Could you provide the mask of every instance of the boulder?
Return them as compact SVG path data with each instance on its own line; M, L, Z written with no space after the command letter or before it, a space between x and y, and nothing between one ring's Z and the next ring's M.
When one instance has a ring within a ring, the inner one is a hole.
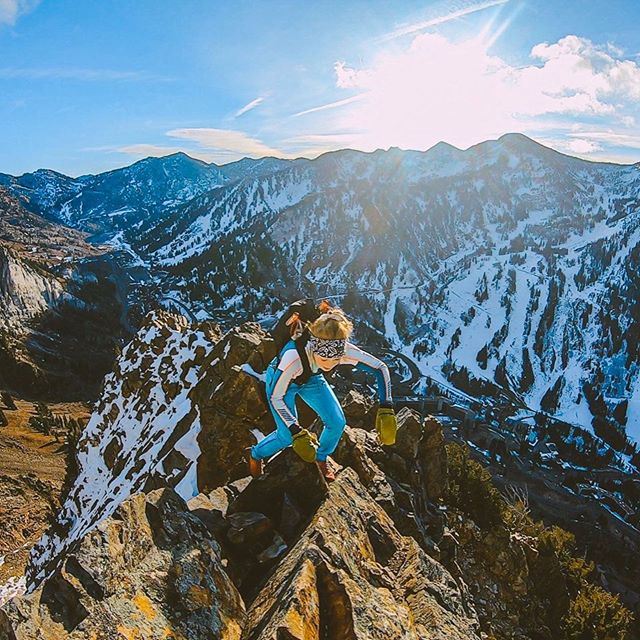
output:
M189 500L187 504L190 511L203 522L210 532L217 538L221 537L226 531L228 527L225 517L228 506L228 496L222 487L211 492L208 496L202 493Z
M121 504L112 516L97 526L64 560L62 566L32 593L13 599L0 610L0 637L15 640L79 640L87 638L165 640L170 637L179 640L214 637L223 640L239 640L246 612L241 597L223 569L219 546L199 519L189 512L184 501L171 489L161 489L148 494L138 494Z
M372 500L352 469L344 469L328 489L328 495L295 545L280 563L250 606L246 626L242 635L242 640L318 639L383 640L396 639L479 640L479 623L473 607L464 598L455 580L443 567L423 552L413 539L400 535L387 514Z
M422 437L422 426L419 414L404 406L397 414L398 429L397 433L395 446L393 448L394 452L406 459L412 461L416 459L421 441Z
M372 408L373 402L363 394L353 389L348 391L342 403L343 410L348 424L352 426L368 429L373 425L366 424L368 415Z

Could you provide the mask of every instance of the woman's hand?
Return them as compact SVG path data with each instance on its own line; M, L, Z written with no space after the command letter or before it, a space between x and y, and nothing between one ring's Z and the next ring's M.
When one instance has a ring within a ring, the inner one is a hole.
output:
M293 441L292 446L295 453L305 461L310 463L315 461L316 457L316 452L318 445L318 441L316 435L303 428L298 427L298 430L293 435Z
M379 406L376 416L375 426L379 442L384 445L395 445L397 429L397 421L393 407L389 404Z

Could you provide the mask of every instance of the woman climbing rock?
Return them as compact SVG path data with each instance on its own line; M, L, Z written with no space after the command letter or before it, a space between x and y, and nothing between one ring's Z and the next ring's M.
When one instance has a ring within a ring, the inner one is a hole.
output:
M354 326L340 308L332 308L324 301L318 308L323 312L296 337L288 340L266 370L266 389L269 405L276 423L276 430L254 446L244 450L251 475L256 477L262 474L263 461L288 446L293 446L294 451L307 462L315 462L327 481L335 480L335 472L330 456L336 449L346 423L342 408L322 372L326 372L341 364L348 364L376 375L379 403L375 426L380 442L388 445L394 443L397 426L393 407L389 372L385 363L348 341ZM323 428L318 441L315 435L298 424L295 400L297 394L316 412L323 422Z

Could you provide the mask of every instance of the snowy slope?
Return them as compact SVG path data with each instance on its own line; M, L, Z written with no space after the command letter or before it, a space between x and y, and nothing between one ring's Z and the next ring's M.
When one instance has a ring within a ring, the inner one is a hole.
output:
M416 358L425 374L442 381L450 377L451 366L519 393L528 406L596 431L619 448L624 448L624 432L637 439L640 434L637 393L640 356L638 330L640 167L586 162L550 150L521 135L514 134L461 151L443 143L424 153L393 149L369 153L338 151L254 178L249 176L195 198L141 237L137 249L165 273L160 284L186 304L222 319L227 312L266 315L296 295L334 295L347 309L381 333L397 349Z
M269 318L294 297L331 295L360 321L400 351L416 359L425 374L439 380L485 380L518 394L528 406L590 429L624 451L626 434L640 439L639 373L640 355L640 267L639 220L640 167L588 162L557 153L517 133L463 151L442 142L426 152L392 150L367 153L346 150L325 154L314 160L245 159L219 168L178 155L142 161L122 170L78 179L81 189L54 214L102 233L134 257L132 264L146 267L161 298L190 309L197 318ZM77 188L67 184L37 197L60 208L54 194Z
M200 425L198 408L192 400L191 393L200 376L201 363L214 344L200 331L185 331L186 323L183 319L160 312L147 318L139 332L123 351L113 372L106 376L100 398L78 444L78 476L50 532L43 537L31 552L31 564L27 583L38 581L48 573L52 560L101 521L109 516L123 500L142 489L151 474L158 473L186 499L197 493L194 462L200 454L196 440ZM183 454L187 463L175 469L172 464L177 451Z
M16 177L0 173L0 183L23 200L26 208L47 218L108 238L119 231L130 232L159 217L176 205L187 201L199 194L229 181L216 165L204 163L180 152L163 158L148 158L123 168L99 174L82 176L74 179L49 170L42 170Z

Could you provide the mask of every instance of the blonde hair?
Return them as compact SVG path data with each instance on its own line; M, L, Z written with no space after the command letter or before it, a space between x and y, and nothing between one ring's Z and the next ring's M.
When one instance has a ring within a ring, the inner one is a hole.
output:
M353 331L353 324L339 307L332 307L329 311L325 312L309 325L309 330L312 335L318 338L327 340L344 339L348 339Z

